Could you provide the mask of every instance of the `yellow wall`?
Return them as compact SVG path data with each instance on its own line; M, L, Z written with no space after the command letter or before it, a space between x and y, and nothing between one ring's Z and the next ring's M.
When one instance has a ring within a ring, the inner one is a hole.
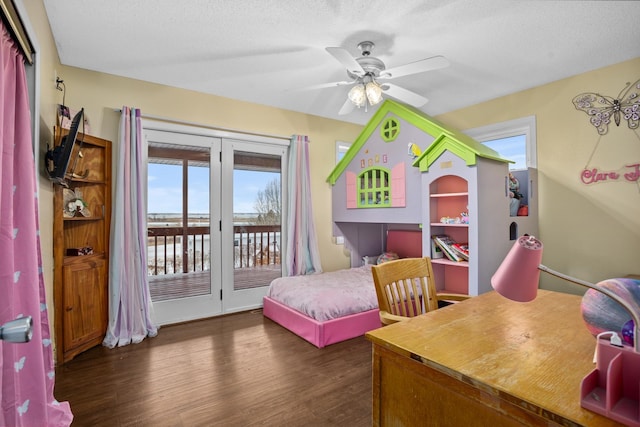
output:
M632 83L640 79L640 57L636 59L562 80L442 115L437 118L459 129L467 129L528 116L535 115L537 122L537 146L539 186L539 236L544 245L543 263L552 269L588 281L595 282L632 273L640 274L640 182L630 183L620 180L615 182L586 185L581 182L580 173L586 165L609 171L617 171L627 164L640 164L640 129L630 130L623 120L618 128L613 123L609 128L609 132L600 139L585 113L576 109L571 101L576 95L586 92L595 92L616 97L628 82ZM585 289L543 274L540 287L582 294Z
M640 193L638 184L619 182L585 186L579 180L580 173L593 154L592 165L607 170L616 170L628 162L640 162L640 137L624 125L613 127L600 142L586 115L573 107L571 99L578 94L589 90L616 96L626 82L640 79L640 58L631 61L580 75L439 116L439 120L458 129L466 129L533 115L537 117L540 237L545 244L544 263L550 267L585 280L594 282L635 272L640 273L637 263L640 252ZM41 68L41 153L51 141L51 130L55 122L55 104L62 102L62 93L55 90L54 70L64 79L67 90L65 103L73 108L84 107L91 122L92 134L116 141L118 114L113 109L126 105L141 108L143 113L214 126L275 135L303 134L310 136L312 169L311 188L323 268L328 271L347 267L350 259L342 247L331 243L331 187L324 181L335 165L335 140L352 141L358 136L361 126L164 86L60 65L41 0L24 3L40 46L39 61ZM45 276L50 308L52 291L52 187L46 179L40 179L40 219ZM542 276L542 287L573 292L584 291L553 278Z

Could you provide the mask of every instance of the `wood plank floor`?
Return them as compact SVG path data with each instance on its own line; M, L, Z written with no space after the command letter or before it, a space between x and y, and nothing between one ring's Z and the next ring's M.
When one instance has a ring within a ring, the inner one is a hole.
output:
M246 312L160 328L158 337L145 339L142 343L114 349L95 347L56 369L56 400L69 402L74 416L73 427L90 426L169 426L173 427L220 426L371 426L371 343L360 337L319 349L263 316L261 310Z

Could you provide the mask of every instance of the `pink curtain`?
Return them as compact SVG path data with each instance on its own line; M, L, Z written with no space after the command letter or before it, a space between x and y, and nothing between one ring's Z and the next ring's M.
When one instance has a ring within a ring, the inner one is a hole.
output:
M110 248L109 285L109 325L102 345L111 348L140 342L147 336L152 337L157 335L157 328L151 320L151 301L147 274L146 213L144 190L144 158L140 109L123 107L120 121L119 140L116 149L115 188L113 197Z
M0 323L31 315L33 322L33 339L28 343L11 343L0 340L0 399L1 405L0 426L69 426L73 417L68 403L57 402L53 397L55 373L49 327L41 260L37 206L37 193L25 69L22 55L14 44L4 25L0 22L0 118L1 124L0 159Z

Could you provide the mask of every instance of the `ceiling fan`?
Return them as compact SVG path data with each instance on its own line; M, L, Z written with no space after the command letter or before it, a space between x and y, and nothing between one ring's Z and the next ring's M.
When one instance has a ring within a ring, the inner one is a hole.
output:
M363 41L357 45L361 52L362 56L355 58L345 49L340 47L327 47L326 51L346 67L347 74L351 80L321 84L309 87L308 89L317 89L347 85L353 85L348 94L347 99L339 112L340 115L348 114L356 107L365 107L379 103L382 99L383 93L415 107L420 107L427 103L428 99L416 93L393 84L379 81L390 80L396 78L442 68L449 66L449 61L442 56L434 56L396 67L387 69L383 61L370 55L376 44L370 41Z

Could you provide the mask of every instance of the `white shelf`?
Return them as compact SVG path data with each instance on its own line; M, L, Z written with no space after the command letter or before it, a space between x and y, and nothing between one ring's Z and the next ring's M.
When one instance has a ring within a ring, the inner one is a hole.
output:
M468 192L457 192L455 193L439 193L431 194L430 197L433 198L455 197L466 197L468 196Z
M452 261L446 258L440 258L436 259L431 259L432 264L439 264L459 267L466 268L470 267L468 261L459 261L461 262Z

